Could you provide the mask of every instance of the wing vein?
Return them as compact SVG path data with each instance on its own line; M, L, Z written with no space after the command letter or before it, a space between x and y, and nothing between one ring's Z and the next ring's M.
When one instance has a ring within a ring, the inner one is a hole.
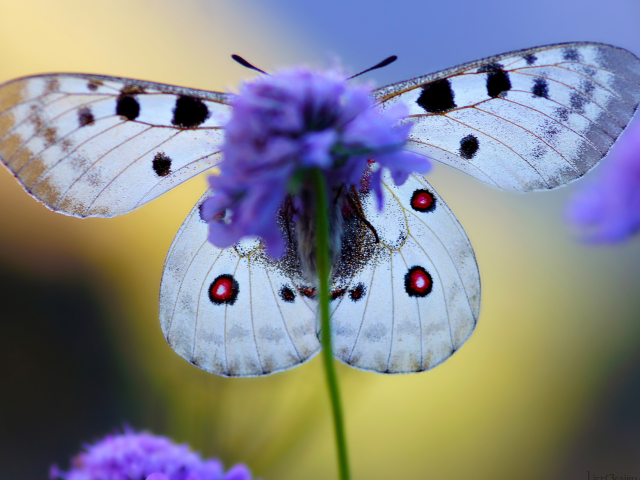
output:
M21 150L32 140L38 136L41 132L45 131L47 127L54 123L54 121L67 114L74 111L83 106L90 105L96 103L101 100L91 100L93 101L80 104L62 112L43 124L38 128L34 132L30 137L23 141L20 145L12 154L7 160L6 160L8 164L14 156ZM39 155L50 147L55 145L55 143L51 145L46 145L45 148L38 152L38 156ZM27 162L23 167L27 165L30 162ZM36 157L35 154L32 159ZM19 170L23 169L21 167Z
M249 308L255 347L256 349L256 354L260 365L260 369L263 374L266 373L265 370L260 353L257 337L255 329L255 325L253 309L252 281L251 264L251 259L249 256L247 259L247 266L249 273ZM235 271L234 276L235 278Z
M410 138L409 142L417 143L429 146L443 151L459 158L463 160L465 165L468 165L473 167L479 171L484 175L491 180L491 182L494 186L498 187L498 185L493 178L478 166L464 159L460 155L449 150L443 147L438 146L434 144L413 138ZM435 157L434 160L439 161Z
M501 116L483 109L476 107L474 107L478 110L502 120L515 126L537 138L537 139L545 144L559 155L576 173L580 173L572 163L566 158L555 148L541 137L540 136L516 123Z
M90 212L92 207L95 203L109 186L113 184L123 173L142 158L154 150L158 149L160 147L164 144L170 141L182 132L176 132L175 134L155 145L137 157L132 161L124 168L118 172L116 176L111 179L106 185L104 185L101 191L97 193L92 202L86 207L86 211ZM145 133L150 130L149 129L145 130ZM89 168L93 168L94 164ZM80 176L76 181L80 180ZM89 171L87 170L83 175Z
M371 287L373 283L374 278L377 265L377 260L380 253L380 248L384 248L379 246L376 251L375 256L373 263L373 267L371 275L371 279L369 283L368 293L366 300L360 323L359 329L348 357L347 362L350 363L358 341L364 322L368 306L369 300L371 296Z
M99 162L109 154L129 142L148 132L152 128L148 128L126 139L122 142L107 151L100 156L88 167L74 180L60 196L54 207L54 210L70 190L85 174ZM104 131L95 136L94 139L101 135Z
M471 126L460 120L444 115L449 119L453 120L471 129L479 132L487 136L493 140L499 143L508 149L512 151L515 155L519 157L534 170L546 185L550 188L550 185L540 172L524 157L515 151L515 150L505 143L499 140L495 137L477 128Z
M283 313L279 302L278 301L276 293L267 268L265 268L265 273L269 282L273 296L279 312L286 332L299 360L302 361L302 357L299 352L294 342Z
M176 170L171 172L171 177L166 178L166 182L167 181L174 179L176 174L181 171L194 164L201 161L213 156L221 152L220 150L219 150L212 153L205 155L199 157L193 160ZM135 205L134 209L138 207L145 202L147 195L160 185L162 181L156 184L151 188L142 196L140 201ZM218 164L210 165L209 169L218 165ZM165 179L162 180L165 181Z

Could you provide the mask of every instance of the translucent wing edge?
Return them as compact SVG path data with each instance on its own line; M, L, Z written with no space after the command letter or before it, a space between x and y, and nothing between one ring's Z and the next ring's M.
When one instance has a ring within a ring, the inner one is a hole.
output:
M228 105L230 104L235 95L234 94L217 92L154 82L123 77L102 75L78 73L69 73L57 72L55 73L49 73L25 76L13 79L0 85L0 88L13 83L23 81L41 78L70 77L100 81L110 81L121 82L128 85L136 86L147 89L154 89L164 93L189 96L196 97L201 99Z

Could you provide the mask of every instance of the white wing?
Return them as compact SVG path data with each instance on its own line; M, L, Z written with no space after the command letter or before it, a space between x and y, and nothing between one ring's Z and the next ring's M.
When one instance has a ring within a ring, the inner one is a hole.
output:
M222 127L230 114L229 95L120 78L77 74L53 74L19 79L0 86L0 158L22 184L27 191L54 211L81 217L109 217L128 212L155 198L185 180L217 164L220 160L219 150L223 138Z
M385 208L380 213L371 195L361 193L360 198L366 216L377 232L380 242L376 243L372 231L356 219L345 218L346 232L341 262L334 277L332 324L336 358L357 368L384 373L404 373L428 370L443 362L467 340L475 328L480 306L480 278L472 247L464 231L447 206L426 181L413 175L404 185L396 187L385 172Z
M316 304L309 297L314 295L304 286L295 247L279 262L266 257L259 240L244 240L230 249L219 249L207 241L208 226L200 217L199 205L210 195L209 191L194 208L174 239L165 263L160 296L160 317L162 329L169 344L179 355L200 368L224 376L260 376L284 370L306 361L319 351L320 345L315 332Z
M382 109L400 101L409 107L410 116L406 121L414 123L408 148L463 171L485 182L506 190L525 191L556 188L578 178L588 171L603 157L631 119L640 100L640 59L627 51L613 46L591 43L569 43L540 47L499 55L378 89L375 93Z

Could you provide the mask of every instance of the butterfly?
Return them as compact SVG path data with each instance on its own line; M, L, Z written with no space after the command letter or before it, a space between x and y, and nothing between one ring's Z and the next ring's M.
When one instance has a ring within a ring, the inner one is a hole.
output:
M569 43L532 48L491 57L373 90L380 110L402 102L410 111L404 121L413 124L407 148L462 171L497 188L520 192L553 189L580 178L601 160L632 117L640 100L640 59L624 49L598 43ZM231 115L233 95L115 77L79 74L49 74L18 79L0 86L0 158L30 194L54 211L79 217L110 217L134 210L187 179L220 164L225 123ZM480 275L471 243L451 210L423 177L415 174L398 187L384 174L384 209L379 211L364 178L361 190L353 190L343 210L344 228L341 254L332 274L331 303L334 357L359 369L385 373L405 373L429 370L450 357L473 333L480 311ZM315 289L303 275L296 248L295 227L290 218L279 218L288 239L287 253L280 259L269 258L260 239L247 238L230 248L219 249L207 242L207 224L201 219L200 206L211 192L206 192L179 229L166 259L160 293L160 322L169 345L189 362L209 372L227 376L259 376L285 370L311 359L319 350Z

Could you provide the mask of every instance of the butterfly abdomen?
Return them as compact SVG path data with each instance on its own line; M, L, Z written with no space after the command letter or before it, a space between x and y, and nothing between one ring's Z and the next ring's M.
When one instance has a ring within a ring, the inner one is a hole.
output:
M310 190L303 190L299 196L300 207L296 219L296 230L297 246L300 262L304 276L309 282L316 283L317 271L316 246L317 240L315 208ZM343 219L342 206L344 202L344 195L340 193L332 195L333 199L330 204L328 213L329 229L329 257L333 271L342 249Z

